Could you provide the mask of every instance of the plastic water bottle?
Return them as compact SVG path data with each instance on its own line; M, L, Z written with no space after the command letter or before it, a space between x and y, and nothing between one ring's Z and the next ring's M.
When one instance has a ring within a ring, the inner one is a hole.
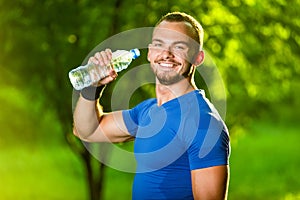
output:
M135 59L140 56L140 53L138 49L131 49L130 51L124 50L118 50L112 53L112 59L110 64L106 66L100 66L93 63L88 64L83 66L80 66L74 69L69 72L69 79L73 86L76 90L80 90L91 85L108 76L109 72L113 66L116 72L119 72L125 69L129 66L133 59Z

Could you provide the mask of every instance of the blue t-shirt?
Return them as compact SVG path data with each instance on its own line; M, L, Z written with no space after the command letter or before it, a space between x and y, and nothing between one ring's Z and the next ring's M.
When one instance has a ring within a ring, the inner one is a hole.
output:
M225 125L218 113L211 103L206 99L203 90L196 90L194 91L169 101L160 106L157 105L157 100L153 98L142 102L132 109L123 111L123 119L130 134L135 137L134 148L134 152L137 163L136 173L133 185L133 199L139 200L148 199L193 199L191 180L191 170L204 168L221 165L227 165L230 152L229 135Z

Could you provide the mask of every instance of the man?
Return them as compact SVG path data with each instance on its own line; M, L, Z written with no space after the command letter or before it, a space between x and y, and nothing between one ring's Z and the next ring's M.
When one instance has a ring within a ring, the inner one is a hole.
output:
M93 142L123 142L135 139L134 151L137 162L137 171L133 185L133 199L199 199L203 200L210 199L218 200L227 198L227 192L229 176L229 169L228 164L230 146L228 132L226 127L215 109L205 97L202 90L197 89L193 79L196 68L204 61L204 53L202 49L203 37L203 31L201 26L192 16L178 12L174 12L163 16L154 29L148 52L148 60L156 77L156 97L142 102L132 109L107 113L103 112L97 101L105 85L113 81L117 76L116 72L112 69L109 76L99 81L96 87L87 88L82 90L74 112L74 134L84 141ZM108 49L94 55L88 61L103 66L109 65L112 52Z

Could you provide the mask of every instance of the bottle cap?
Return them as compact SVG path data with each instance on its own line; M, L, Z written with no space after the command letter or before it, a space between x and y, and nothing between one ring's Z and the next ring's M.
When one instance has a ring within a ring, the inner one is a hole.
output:
M133 59L135 59L140 56L140 52L139 49L135 48L136 49L131 49L130 52L133 53Z

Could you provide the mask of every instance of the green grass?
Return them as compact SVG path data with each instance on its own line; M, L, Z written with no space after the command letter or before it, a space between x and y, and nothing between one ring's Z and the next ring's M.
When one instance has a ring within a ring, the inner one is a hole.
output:
M288 125L282 126L284 125L265 123L255 123L252 128L248 130L246 135L238 139L232 144L231 165L231 175L229 195L230 199L241 199L245 200L249 199L266 200L285 200L300 199L300 181L299 177L300 155L299 140L300 142L299 128Z
M84 166L76 155L70 150L68 146L46 145L48 146L34 145L30 146L28 145L16 144L16 147L11 144L1 148L0 155L0 192L1 196L0 199L7 200L65 200L81 200L88 199L88 192L85 180L85 175ZM131 186L133 178L133 174L120 172L110 168L106 168L105 180L103 194L104 199L111 200L131 199Z
M299 168L300 164L299 147L299 141L300 137L296 127L256 123L245 135L233 140L232 146L231 163L231 176L229 192L229 199L236 200L254 200L289 200L300 199L300 191ZM1 146L0 157L0 174L1 178L0 187L1 199L10 200L31 200L38 199L49 200L58 199L79 200L88 199L88 196L83 166L81 162L78 158L67 146L59 145L24 145L16 143L16 146L11 145ZM115 200L130 199L131 193L131 187L133 175L107 168L105 177L104 194L104 199L108 200L113 199Z
M39 146L19 146L14 146L16 147L6 146L6 148L1 148L0 159L0 174L1 178L0 187L1 199L10 200L31 200L40 199L47 200L62 199L79 200L86 199L86 193L84 179L83 170L80 166L80 163L72 152L69 151L68 147L61 147L57 146L44 148Z

